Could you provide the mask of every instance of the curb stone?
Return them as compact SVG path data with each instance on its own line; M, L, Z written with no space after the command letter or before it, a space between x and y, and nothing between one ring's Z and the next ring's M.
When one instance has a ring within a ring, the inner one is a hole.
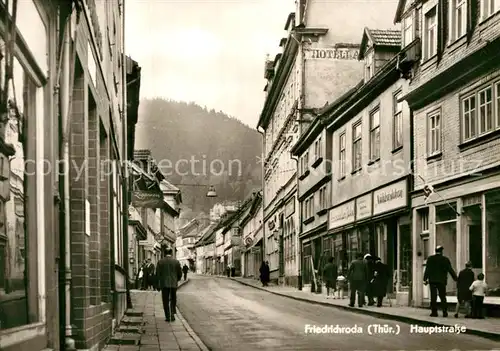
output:
M179 319L188 333L202 351L210 351L210 350L203 342L196 333L191 327L187 321L183 316L180 311L178 307L176 307L176 313ZM185 285L190 281L189 278L185 281L181 281L183 282L178 286L178 289Z
M418 324L422 326L442 326L445 324L441 323L433 322L412 317L391 314L368 309L332 304L325 302L317 301L285 294L269 290L262 287L256 286L234 278L228 278L243 285L244 285L276 295L299 301L345 310L355 313L373 316L389 320L399 321L410 324ZM478 336L495 341L500 341L500 333L497 333L474 329L467 328L465 334ZM454 326L454 322L449 324L445 326Z

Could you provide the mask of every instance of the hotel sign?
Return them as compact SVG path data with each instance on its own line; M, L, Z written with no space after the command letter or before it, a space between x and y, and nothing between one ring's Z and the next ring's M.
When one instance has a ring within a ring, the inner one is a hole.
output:
M356 221L361 220L370 217L372 214L372 196L371 192L370 194L362 196L356 199Z
M407 206L408 202L407 180L406 179L390 185L374 192L373 199L374 207L373 211L373 215L376 215Z
M358 60L359 50L354 48L314 48L312 49L306 49L305 51L306 59L314 59L335 60Z
M354 222L355 218L355 202L354 200L334 208L329 211L329 216L328 229L332 229L346 225Z

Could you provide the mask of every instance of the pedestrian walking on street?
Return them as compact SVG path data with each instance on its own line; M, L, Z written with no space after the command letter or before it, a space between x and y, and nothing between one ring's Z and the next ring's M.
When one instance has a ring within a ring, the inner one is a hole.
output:
M142 263L143 276L141 288L141 290L146 290L148 285L148 280L147 267L146 269L147 264L147 260L144 260L143 265Z
M368 272L369 278L366 285L366 295L368 299L368 306L372 306L375 304L374 297L374 289L372 281L375 272L374 267L375 264L374 259L370 254L365 254L363 258L368 268Z
M178 284L182 277L182 269L179 261L172 256L172 250L168 248L164 250L164 257L158 262L156 274L157 276L157 288L162 294L162 300L165 316L165 321L170 322L175 321L176 305L176 296Z
M472 318L480 319L484 319L483 312L483 308L484 298L486 294L488 287L484 281L484 277L485 277L483 273L479 273L476 280L475 280L470 287L470 291L472 291Z
M466 310L465 318L471 318L471 313L472 293L470 287L473 283L475 279L475 275L471 268L472 264L469 262L467 262L464 269L459 273L457 283L457 302L455 314L455 318L459 318L460 307L464 306Z
M378 257L374 257L374 273L373 278L371 282L372 290L373 295L377 298L377 307L381 307L383 302L384 297L386 296L389 279L390 275L389 272L389 268L386 264L382 263L381 259Z
M325 283L327 291L327 300L335 295L336 285L338 270L337 266L334 264L334 260L332 256L328 259L328 263L325 266L323 270L323 280ZM330 296L330 290L332 290L332 296Z
M429 284L430 288L431 306L431 317L438 317L437 308L437 300L438 294L440 299L444 318L448 316L447 309L446 288L448 275L449 273L456 282L459 279L453 269L450 260L442 254L444 250L443 246L438 246L435 251L436 253L428 257L424 274L424 283L425 285Z
M146 290L149 290L150 288L154 288L155 271L155 267L150 258L149 258L145 267L145 273L144 277L146 285Z
M358 306L363 307L365 300L364 292L369 278L369 274L368 269L366 262L364 262L362 253L358 253L355 260L351 262L348 272L347 278L349 282L350 286L350 302L349 306L353 308L355 304L356 294L357 292L358 300Z
M268 286L270 272L269 270L269 266L263 261L260 268L259 269L260 275L260 279L263 286Z
M188 266L185 264L182 268L183 276L185 282L187 279L187 274L189 270Z
M144 274L144 270L143 267L140 267L138 275L137 283L137 287L138 289L142 289L143 285Z
M231 264L228 264L227 269L226 267L226 271L227 277L230 277L231 269Z

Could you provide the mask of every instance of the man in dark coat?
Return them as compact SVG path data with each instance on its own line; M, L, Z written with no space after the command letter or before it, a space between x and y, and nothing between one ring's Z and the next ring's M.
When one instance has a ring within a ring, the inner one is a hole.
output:
M475 279L474 273L471 268L472 264L469 262L467 262L464 269L459 273L457 283L457 302L455 314L455 318L458 318L459 316L460 307L464 305L467 311L466 318L469 318L471 313L471 309L472 293L469 289Z
M168 248L164 250L164 257L158 262L156 274L157 280L157 289L162 292L162 299L165 316L165 320L169 322L175 321L176 305L176 295L178 284L182 277L182 269L179 261L172 256L172 250Z
M446 292L447 278L449 273L456 282L458 278L452 267L450 260L445 256L443 254L444 249L442 246L438 246L434 255L428 257L424 274L424 285L430 284L431 310L431 317L437 317L437 297L439 294L443 313L443 317L448 317L447 308Z
M259 269L260 275L260 279L263 286L267 286L269 281L269 274L270 276L269 266L263 261L260 268Z
M330 298L330 289L333 289L333 295L331 296L334 296L336 288L336 282L338 273L338 269L336 265L332 262L334 262L333 256L328 259L328 263L325 266L323 270L323 281L325 282L327 291L327 298Z
M373 296L377 297L377 308L382 306L383 299L386 295L390 275L389 274L389 268L386 264L382 263L381 259L378 257L374 257L374 273L373 278L371 283L372 287Z
M349 282L350 286L350 302L349 306L354 307L356 295L357 292L358 298L358 306L363 307L365 300L364 294L369 277L369 273L368 268L366 264L363 259L363 255L361 253L357 253L355 261L354 259L351 264L348 271L347 278Z
M185 264L182 268L184 280L185 282L187 279L187 274L189 270L188 266Z
M373 291L373 287L371 281L374 275L374 270L375 272L374 265L375 265L374 258L369 254L365 254L364 259L368 269L368 274L369 278L366 285L366 295L368 299L368 306L372 306L375 304L374 299L375 295Z

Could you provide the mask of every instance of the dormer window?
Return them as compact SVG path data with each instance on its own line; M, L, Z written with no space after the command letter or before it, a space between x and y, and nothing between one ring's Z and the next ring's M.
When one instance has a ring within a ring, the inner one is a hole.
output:
M412 13L408 15L403 19L403 47L404 47L410 44L414 39L414 28L413 23L414 19L413 17L413 13Z
M368 54L366 55L365 60L365 81L369 81L373 76L375 72L374 65L374 54L373 49L374 48L370 49Z

